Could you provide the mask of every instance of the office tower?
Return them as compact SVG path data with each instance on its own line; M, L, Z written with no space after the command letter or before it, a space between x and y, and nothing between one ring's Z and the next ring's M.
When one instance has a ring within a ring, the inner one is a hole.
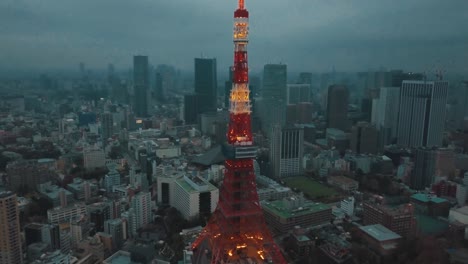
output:
M106 143L108 139L112 137L113 133L113 117L112 113L108 112L106 112L101 115L102 136L102 138L105 144Z
M148 98L149 90L149 73L148 56L143 56L138 55L133 57L133 63L134 67L133 70L134 90L134 94L133 111L137 117L144 117L148 116L148 104L149 96Z
M214 212L219 199L219 190L213 185L206 180L196 177L189 177L185 176L175 180L174 194L175 198L172 202L172 206L179 210L179 211L185 219L192 219L196 217L204 218Z
M199 113L209 112L216 111L217 107L217 72L216 59L200 58L195 58L195 94L197 95L199 102Z
M161 73L160 72L156 72L155 79L155 97L158 101L162 102L165 99L163 87L163 78Z
M287 65L281 64L268 64L264 66L263 76L262 99L258 103L259 107L258 108L259 116L262 122L262 129L265 131L270 131L273 124L285 125L286 120L287 88Z
M410 72L408 73L404 72L401 70L392 70L391 72L392 78L391 82L391 86L396 87L401 87L403 82L403 81L416 80L423 80L424 78L424 74L418 73L414 73Z
M195 94L186 94L188 95L184 95L184 118L185 124L196 124L197 122L198 115L199 111L199 105L198 96Z
M288 84L287 87L287 104L297 104L303 102L310 102L310 92L311 88L310 84Z
M377 99L373 99L372 116L372 122L376 127L379 131L379 146L385 146L391 144L395 141L397 136L398 118L398 114L400 99L400 87L380 87L380 97Z
M22 263L22 246L20 230L19 216L19 212L17 202L17 198L16 194L9 192L0 192L0 235L1 239L0 248L0 264L18 264Z
M267 262L278 264L286 263L279 249L266 225L263 213L259 203L256 187L253 160L256 155L256 149L253 145L253 138L251 130L251 112L249 96L247 52L248 34L248 12L244 7L244 0L239 0L237 9L234 13L234 72L233 85L230 95L230 119L227 137L228 141L224 148L227 158L225 162L225 176L219 192L220 199L217 207L204 230L192 245L193 249L200 247L199 252L204 252L203 248L207 243L211 250L211 263L232 263L247 260L258 263Z
M378 132L374 126L366 122L360 122L351 128L351 148L355 153L362 154L376 154L378 150Z
M139 193L135 195L132 199L131 203L131 207L134 211L135 215L136 226L137 228L141 228L148 224L152 221L151 195L151 193L147 192L139 192Z
M270 157L271 175L275 178L279 178L302 175L303 170L302 162L304 151L304 130L301 126L293 127L293 126L282 128L278 125L275 125L272 129L270 141Z
M445 112L447 97L448 81L403 81L400 96L399 118L398 129L398 137L397 141L399 145L410 147L426 147L441 146L443 137L443 133L445 125Z
M348 117L348 112L349 92L346 86L340 85L333 85L328 88L327 109L327 128L334 128L339 129L343 131L348 131L350 124Z
M423 190L427 187L430 187L433 182L434 184L435 175L436 155L437 151L435 150L423 148L415 149L414 162L414 168L411 174L409 184L412 189L419 190Z

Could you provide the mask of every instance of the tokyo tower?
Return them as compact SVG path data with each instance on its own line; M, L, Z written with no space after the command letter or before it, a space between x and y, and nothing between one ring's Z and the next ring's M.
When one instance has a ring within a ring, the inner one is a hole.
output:
M225 166L225 176L219 194L219 202L207 225L191 247L194 251L200 249L205 245L211 249L211 254L207 254L212 264L231 263L270 263L281 264L286 262L266 225L262 210L260 206L255 181L253 163L257 150L253 143L251 128L251 107L249 97L247 51L249 23L248 19L249 14L244 5L244 0L238 0L238 7L234 14L234 30L233 34L234 48L233 85L230 94L230 120L227 135L227 142L223 147L223 152L226 157Z

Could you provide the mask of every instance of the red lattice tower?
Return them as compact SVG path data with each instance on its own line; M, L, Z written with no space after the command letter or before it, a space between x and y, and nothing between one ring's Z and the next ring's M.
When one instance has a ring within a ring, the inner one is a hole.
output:
M251 128L251 108L249 96L247 50L249 25L248 20L249 13L244 7L244 0L238 0L238 8L234 13L234 48L233 84L230 96L230 120L227 135L227 143L223 147L223 151L227 159L225 163L225 176L220 191L219 203L207 225L192 246L195 251L203 241L207 241L211 249L211 263L215 264L222 263L231 263L249 259L256 263L270 263L281 264L286 262L266 225L263 213L260 206L255 181L255 176L253 166L253 160L256 156L256 148L253 144Z

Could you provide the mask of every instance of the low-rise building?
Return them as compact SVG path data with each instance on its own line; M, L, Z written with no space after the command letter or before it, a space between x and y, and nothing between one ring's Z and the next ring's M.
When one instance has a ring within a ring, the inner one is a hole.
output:
M340 188L341 190L349 192L358 190L359 184L358 182L350 178L343 176L331 176L333 177L328 177L327 182L331 185Z
M275 231L282 233L286 233L292 230L296 226L307 227L314 226L329 222L332 218L332 209L327 205L306 200L301 196L296 197L291 197L280 200L269 202L266 201L262 202L262 206L266 221Z
M359 227L360 233L362 237L366 242L369 247L375 251L377 251L380 255L385 256L391 254L397 247L399 242L402 238L401 236L385 227L379 224L371 225L363 226Z
M414 205L416 210L420 213L425 214L431 216L438 216L447 217L451 206L448 200L429 194L421 193L417 193L412 195L410 200Z
M48 209L47 214L48 222L52 224L56 224L67 223L74 219L78 219L82 216L86 215L87 210L86 209L86 205L82 203L76 203L76 204L65 207L59 207L52 209Z

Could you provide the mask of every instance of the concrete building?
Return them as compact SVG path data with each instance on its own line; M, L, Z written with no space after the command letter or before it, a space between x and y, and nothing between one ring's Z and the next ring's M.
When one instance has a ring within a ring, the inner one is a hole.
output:
M118 249L122 247L124 241L124 237L123 222L121 219L111 219L104 222L104 232L112 236L113 246L114 249Z
M332 177L328 177L327 182L331 185L339 188L344 191L348 192L357 191L359 187L359 182L356 181L350 178L343 176L330 176Z
M133 56L133 72L134 92L133 111L137 117L144 117L148 116L148 109L149 103L148 105L149 95L149 73L148 56Z
M151 197L151 193L147 192L140 192L134 196L131 201L131 207L134 211L135 215L135 219L137 228L140 228L145 226L150 223L153 219L152 206Z
M292 230L295 226L308 227L323 224L329 222L332 218L332 209L327 205L304 200L303 196L297 196L295 197L291 197L271 202L265 201L261 203L265 216L266 222L272 227L274 231L284 234Z
M184 218L191 219L199 215L201 216L210 214L215 211L219 198L219 190L210 183L198 177L190 177L185 176L175 180L174 193L174 198L171 205L180 211Z
M420 148L415 150L414 169L411 174L409 183L410 187L416 190L422 190L427 187L429 187L434 183L435 177L435 163L436 151L432 149Z
M69 191L63 188L61 188L56 185L54 185L50 182L45 182L47 183L39 184L38 188L38 192L46 199L50 202L52 203L53 207L61 206L62 207L66 207L68 203L72 204L73 200L73 194Z
M396 233L390 230L384 226L380 224L373 225L359 226L360 235L371 249L379 253L379 255L384 256L390 255L397 248L399 243L402 239L402 237Z
M398 144L403 146L412 147L426 147L441 146L443 137L443 133L445 126L445 112L448 88L448 81L403 81L401 91L399 112L398 135Z
M109 193L113 192L113 187L116 186L120 186L121 184L121 177L118 171L116 170L111 170L104 176L103 185L105 186L102 186L106 189L107 193Z
M177 170L170 166L158 166L156 175L157 189L157 203L164 205L170 205L174 203L176 198L175 195L175 181L185 175L185 172L181 171L177 171Z
M438 197L430 194L422 193L417 193L410 196L410 201L414 206L416 211L422 214L431 216L436 217L446 217L448 216L451 205L449 201L443 198Z
M301 175L303 172L303 166L302 162L304 153L304 130L300 127L292 127L282 128L278 125L275 125L272 129L272 135L270 143L270 153L271 175L276 178L281 178Z
M97 148L87 148L83 150L83 156L84 168L89 171L98 168L105 168L105 155L104 150Z
M87 201L88 200L96 195L98 191L97 185L88 181L84 180L80 178L74 178L72 183L67 184L67 189L72 193L75 200Z
M340 85L333 85L328 88L327 107L327 128L334 128L339 129L343 131L348 131L350 124L348 117L348 110L349 92L346 86Z
M351 217L354 216L355 198L353 197L349 197L341 201L340 206L341 210L343 210L346 215Z
M270 131L271 127L276 124L282 126L285 124L286 118L287 84L287 65L283 64L268 64L264 65L263 76L263 85L261 91L261 100L256 101L255 107L258 106L256 112L259 116L262 123L262 127L263 131Z
M49 223L54 224L58 224L65 223L69 222L74 219L78 219L83 216L87 213L86 209L86 205L81 203L75 203L74 205L70 205L66 207L60 208L62 207L58 207L56 208L47 210L47 218Z
M377 129L373 126L366 122L360 122L351 128L351 138L350 142L351 144L351 148L355 153L362 154L376 154L378 151L378 133Z
M39 160L16 160L7 164L5 170L8 176L8 180L11 190L17 191L21 188L25 188L30 191L35 190L39 184L52 180L53 172L55 169L55 159L52 165L50 162L39 162Z
M62 253L60 250L55 250L57 251L49 252L48 253L41 255L38 260L37 258L35 261L31 262L31 264L70 264L70 256L71 255Z
M20 228L19 216L19 212L17 204L17 199L16 194L9 192L0 192L0 235L1 239L0 248L0 264L19 264L23 263L22 254L22 246Z
M198 105L199 114L206 112L215 112L217 108L217 65L215 57L211 59L207 58L195 58L194 62L195 68L195 94L197 95Z
M400 91L400 87L380 87L380 94L379 98L373 99L372 116L372 122L376 127L379 132L379 146L385 146L391 144L396 141L397 136L398 118L398 113L397 109L399 109Z
M310 84L287 84L287 99L286 101L287 105L294 105L303 102L311 102L310 97L311 91L310 93L311 88Z
M392 207L371 202L365 202L363 205L363 219L364 225L380 224L402 236L406 237L410 237L414 235L416 230L416 222L414 212L414 206L411 204L407 204L395 207Z

